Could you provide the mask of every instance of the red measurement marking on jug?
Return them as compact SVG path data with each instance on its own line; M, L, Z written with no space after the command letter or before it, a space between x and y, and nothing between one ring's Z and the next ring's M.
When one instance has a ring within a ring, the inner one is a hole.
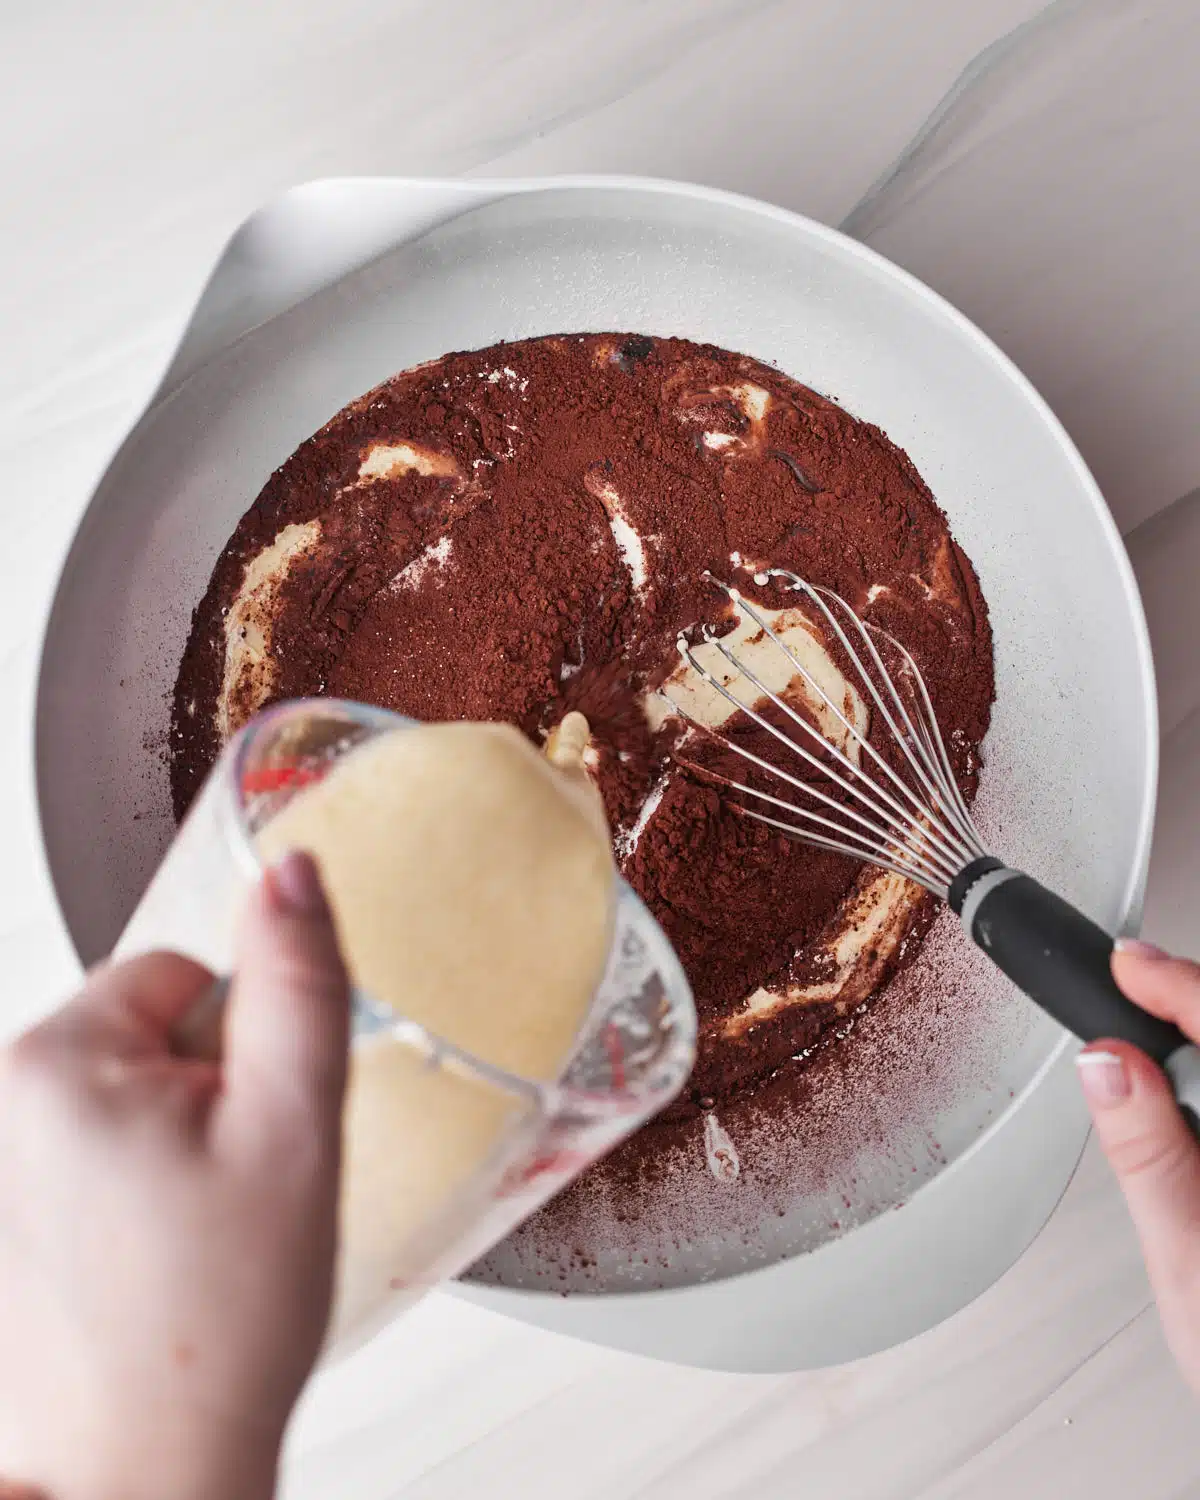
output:
M592 1154L576 1150L548 1151L523 1166L513 1169L500 1184L497 1196L504 1197L513 1196L523 1191L539 1178L548 1175L559 1177L578 1172L591 1163Z
M314 768L293 763L283 763L275 765L249 769L242 775L241 788L243 797L268 794L309 785L320 778Z
M619 1030L612 1022L604 1028L603 1039L604 1045L609 1061L612 1073L612 1087L619 1092L626 1088L626 1075L624 1061L624 1050Z

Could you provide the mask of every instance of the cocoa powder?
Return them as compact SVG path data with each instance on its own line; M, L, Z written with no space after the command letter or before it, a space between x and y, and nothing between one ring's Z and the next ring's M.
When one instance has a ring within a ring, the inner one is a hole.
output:
M320 543L291 569L272 606L272 699L331 692L424 719L509 719L537 740L571 707L589 715L599 755L598 779L619 845L675 752L678 723L652 735L640 699L675 667L678 632L728 620L728 604L703 575L730 576L732 553L754 566L770 562L831 588L906 645L923 672L967 794L993 696L990 626L975 574L913 464L881 431L788 377L750 358L676 339L616 334L559 336L452 355L394 378L346 408L274 473L236 529L197 611L175 693L172 776L177 812L182 815L219 748L213 718L225 666L222 621L250 561L287 525L320 522ZM703 773L711 761L675 775L622 870L668 932L693 983L702 1022L702 1053L678 1118L774 1077L825 1036L839 1017L834 1006L804 1005L732 1042L710 1043L713 1025L756 989L813 975L819 943L864 878L855 861L799 845L741 816ZM421 449L425 474L413 467L364 481L359 469L380 445ZM606 508L608 495L643 546L640 581ZM757 418L747 385L770 394L765 417ZM930 911L914 908L910 959Z

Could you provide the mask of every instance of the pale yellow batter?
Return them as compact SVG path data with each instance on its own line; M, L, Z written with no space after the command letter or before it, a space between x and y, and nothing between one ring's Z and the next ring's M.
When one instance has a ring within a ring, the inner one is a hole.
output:
M289 848L309 849L318 861L355 983L377 1000L495 1066L535 1079L554 1079L569 1052L603 966L609 938L613 881L612 855L587 779L562 774L510 725L453 723L398 730L369 741L338 762L324 779L298 796L267 825L257 839L263 858L271 863Z
M608 956L615 890L610 843L598 795L581 766L587 723L574 714L553 734L544 757L508 725L456 723L397 730L359 746L283 809L260 833L257 845L267 862L296 847L310 851L318 860L353 980L372 998L487 1063L529 1080L554 1081L570 1057ZM493 1084L454 1064L431 1067L428 1053L384 1032L355 1044L346 1112L339 1279L335 1333L356 1329L391 1298L444 1269L439 1256L479 1213L455 1196L534 1113L529 1095Z

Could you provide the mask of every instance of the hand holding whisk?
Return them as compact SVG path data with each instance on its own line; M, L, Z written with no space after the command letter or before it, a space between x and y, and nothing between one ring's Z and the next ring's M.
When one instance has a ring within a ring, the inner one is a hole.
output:
M806 843L850 856L913 880L950 905L974 943L1039 1006L1086 1042L1108 1037L1136 1045L1163 1067L1194 1130L1200 1131L1200 1052L1178 1028L1139 1009L1119 991L1111 973L1112 938L1064 899L987 851L959 787L923 678L910 653L888 634L864 622L841 596L779 568L755 576L759 586L773 580L800 595L847 660L888 753L884 753L822 686L763 614L736 589L714 579L736 608L789 658L792 678L800 677L840 728L840 746L757 675L746 659L710 628L704 636L732 671L723 681L707 668L686 638L680 638L680 653L704 681L785 750L777 764L695 718L664 690L673 710L692 726L780 784L785 796L725 774L711 777L737 795L740 812ZM755 691L738 697L729 688L739 678Z

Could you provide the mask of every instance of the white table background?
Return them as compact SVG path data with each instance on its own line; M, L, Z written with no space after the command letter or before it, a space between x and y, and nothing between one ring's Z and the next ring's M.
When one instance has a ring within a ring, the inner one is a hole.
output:
M1160 680L1164 745L1159 818L1145 933L1192 953L1200 950L1200 117L1200 9L1195 0L555 0L107 0L2 0L0 37L0 680L10 719L1 743L0 1024L10 1030L44 1009L71 983L75 969L38 856L28 735L38 635L62 555L94 481L151 390L212 261L240 219L274 191L317 175L615 171L688 178L765 197L848 229L945 292L1015 357L1055 406L1095 471L1127 539L1146 599ZM1200 1498L1200 1421L1168 1360L1121 1203L1092 1147L1053 1221L1019 1265L976 1305L914 1343L845 1369L782 1377L734 1377L674 1368L544 1334L440 1295L311 1392L294 1436L286 1488L294 1500L439 1500L485 1494L501 1500L752 1500L948 1500L952 1497Z

